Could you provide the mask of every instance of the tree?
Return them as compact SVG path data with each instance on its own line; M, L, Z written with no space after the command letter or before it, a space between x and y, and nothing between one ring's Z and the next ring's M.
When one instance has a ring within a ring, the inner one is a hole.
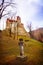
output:
M32 24L31 23L27 25L29 32L31 38L32 36Z
M9 12L5 14L3 14L5 10L8 6L12 6L11 7L17 3L12 3L12 0L9 1L11 2L5 2L5 0L0 0L2 1L0 5L0 19L4 16L10 14L10 12Z

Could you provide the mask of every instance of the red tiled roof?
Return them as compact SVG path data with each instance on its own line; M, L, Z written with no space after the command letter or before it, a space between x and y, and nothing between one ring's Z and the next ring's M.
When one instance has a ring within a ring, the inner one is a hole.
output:
M14 20L12 20L8 18L7 21L8 23L8 21L11 22L17 22Z

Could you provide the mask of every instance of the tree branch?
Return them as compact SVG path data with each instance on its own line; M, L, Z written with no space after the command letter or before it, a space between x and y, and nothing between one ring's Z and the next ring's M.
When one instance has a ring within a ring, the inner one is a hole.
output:
M9 5L9 2L3 2L7 4L8 3ZM14 5L15 4L17 3L10 3Z
M2 4L1 5L5 4L4 3L4 0L2 0Z
M17 5L15 4L17 3L12 3L12 0L9 1L11 2L5 2L5 0L2 0L2 2L0 6L0 20L1 18L2 17L6 15L11 14L9 12L3 15L3 13L6 9L7 7L12 6L12 8L14 4Z
M2 14L4 10L9 6L12 6L10 5L14 3L10 3L4 7L2 11Z
M9 14L11 13L7 13L3 15L2 16L2 17Z
M2 14L3 12L6 8L7 7L11 4L10 3L4 7L2 11Z
M0 6L0 12L2 10L4 2L4 0L2 0L2 2Z
M3 15L2 16L2 17L11 13L9 12ZM16 12L12 15L16 15L17 12Z

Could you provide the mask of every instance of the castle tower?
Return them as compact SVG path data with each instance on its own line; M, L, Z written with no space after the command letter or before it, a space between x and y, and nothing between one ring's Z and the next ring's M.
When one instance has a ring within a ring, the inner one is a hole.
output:
M17 21L20 25L21 21L21 19L18 15L17 17Z
M18 25L17 28L18 32L17 30L19 36L20 35L26 35L27 32L26 31L24 27L23 23L21 23L21 19L18 15L17 17L17 21Z

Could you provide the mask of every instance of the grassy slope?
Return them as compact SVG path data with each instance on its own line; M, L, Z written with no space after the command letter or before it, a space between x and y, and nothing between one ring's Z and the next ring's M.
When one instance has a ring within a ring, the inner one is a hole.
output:
M2 38L0 44L1 42L0 49L0 55L2 59L3 60L0 60L5 62L6 60L6 62L13 59L15 57L19 55L19 50L18 41L13 39L12 37L6 36L5 32L3 33L2 34ZM25 55L29 56L28 57L28 61L34 60L33 61L37 62L40 61L38 62L42 61L43 48L43 44L37 41L24 36L18 36L18 38L21 38L22 37L24 41L24 47ZM27 42L24 40L29 40Z

